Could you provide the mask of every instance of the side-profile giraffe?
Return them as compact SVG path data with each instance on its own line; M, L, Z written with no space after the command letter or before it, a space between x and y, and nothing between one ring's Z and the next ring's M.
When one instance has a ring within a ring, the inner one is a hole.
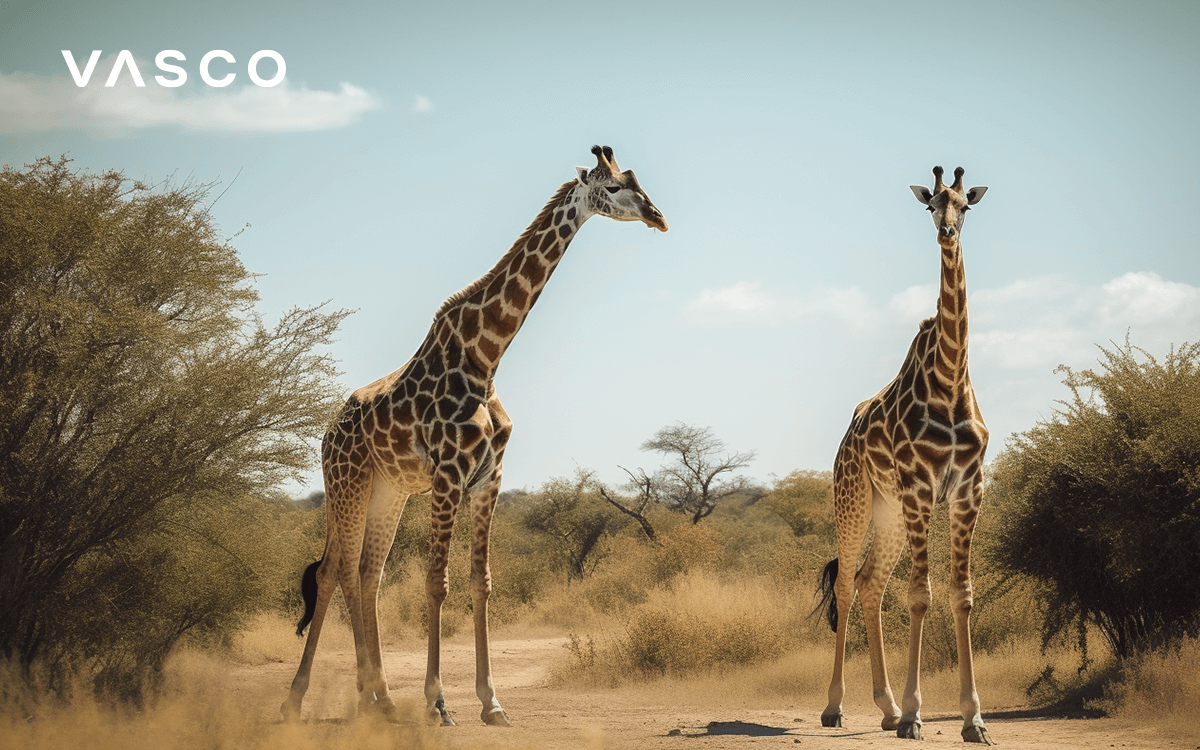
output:
M620 172L610 147L593 147L598 164L591 170L578 166L576 179L563 184L492 270L442 303L417 353L397 371L352 393L321 442L327 512L327 533L323 558L306 569L303 582L306 610L297 632L312 622L301 662L282 710L285 718L298 719L323 621L335 588L340 584L351 619L355 644L360 709L393 710L382 665L376 606L381 574L408 496L432 492L432 544L426 587L429 619L427 672L424 691L430 716L452 725L443 697L439 663L442 604L448 590L447 559L454 516L465 499L471 516L471 583L476 655L476 692L483 705L481 717L487 724L508 725L508 719L495 695L491 677L487 609L491 585L488 556L491 520L501 482L502 458L513 426L497 397L493 381L499 363L577 231L588 218L598 214L622 221L640 221L665 233L669 226L630 171Z
M964 718L963 739L992 745L982 719L974 680L969 628L973 594L969 568L970 543L982 499L984 457L988 436L969 378L967 364L967 301L960 236L966 211L983 197L987 187L962 188L963 168L956 169L952 186L942 184L942 167L934 167L935 187L910 186L917 199L932 212L941 252L940 292L936 316L922 322L897 377L874 397L858 405L834 461L834 495L838 556L825 567L822 583L836 640L833 674L822 725L842 726L843 668L849 614L856 591L860 592L868 637L875 703L884 711L883 729L896 729L899 737L921 739L919 670L923 620L931 598L928 569L927 536L934 503L948 502L951 554L950 587L960 672L960 707ZM913 559L909 584L910 638L907 680L900 711L897 707L888 681L882 643L881 605L884 589L907 541ZM874 524L874 538L864 564L853 574L870 524Z

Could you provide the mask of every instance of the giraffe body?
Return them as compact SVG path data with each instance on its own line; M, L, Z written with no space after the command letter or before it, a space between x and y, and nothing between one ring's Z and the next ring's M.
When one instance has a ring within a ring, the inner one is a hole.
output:
M429 639L425 695L430 716L452 725L443 699L439 665L441 607L448 591L447 560L454 517L465 500L471 516L471 584L476 652L476 692L483 705L481 718L489 724L509 724L492 685L488 638L487 604L491 589L488 549L491 519L501 484L503 455L513 427L498 398L493 381L499 362L579 228L590 216L598 214L625 221L638 220L666 232L667 222L639 186L633 172L620 172L610 148L595 147L596 168L577 168L577 179L563 184L522 235L491 271L443 303L416 355L397 371L353 392L322 441L323 476L326 492L327 532L324 556L309 569L315 572L315 590L306 596L306 613L297 632L312 621L303 656L282 711L286 719L298 719L323 621L335 588L340 585L351 619L355 642L360 710L391 712L379 638L376 601L383 570L406 500L413 494L432 493L431 560L425 585L429 611Z
M842 726L843 668L849 614L855 593L861 594L869 644L875 702L884 713L883 729L896 729L900 737L921 738L920 656L923 622L931 597L928 569L927 541L930 519L936 505L946 503L951 523L951 597L960 669L960 706L964 718L963 739L992 744L980 715L970 646L969 619L973 596L969 568L971 540L982 499L984 457L989 437L972 388L967 367L967 305L960 236L965 210L982 198L986 186L963 191L961 167L952 186L942 185L942 169L937 166L934 190L912 185L913 194L932 211L942 258L941 283L936 316L922 322L897 377L875 396L859 405L839 448L834 466L834 497L839 557L827 566L826 581L831 601L830 620L836 631L834 672L822 721L825 726ZM907 679L901 709L896 706L888 680L882 645L881 603L887 582L906 544L913 560L909 583L910 639ZM869 528L874 525L874 537L864 564L854 572Z

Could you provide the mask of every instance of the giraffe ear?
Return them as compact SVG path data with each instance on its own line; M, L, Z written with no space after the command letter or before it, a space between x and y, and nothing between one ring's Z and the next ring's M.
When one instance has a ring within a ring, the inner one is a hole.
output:
M928 206L933 196L931 192L927 187L919 185L910 185L910 188L917 199L921 203Z
M979 202L988 189L988 186L976 186L978 187L973 187L967 191L966 196L969 205L973 205Z
M587 186L588 169L585 167L576 167L577 175L577 182L583 185Z

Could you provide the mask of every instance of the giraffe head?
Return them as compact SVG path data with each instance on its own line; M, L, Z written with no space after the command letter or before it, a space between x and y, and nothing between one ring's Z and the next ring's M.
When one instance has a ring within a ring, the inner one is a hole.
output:
M955 181L951 186L945 186L942 181L943 171L942 167L934 166L935 183L932 191L924 186L915 185L909 186L916 197L933 215L933 222L938 231L938 242L944 248L951 248L958 243L966 212L973 205L979 202L988 188L984 186L976 187L964 191L962 178L965 171L961 166L955 169Z
M577 182L586 190L584 200L585 210L590 214L598 214L622 221L642 221L648 226L664 232L668 230L667 222L640 186L632 170L620 172L611 147L594 146L591 151L598 158L597 166L590 170L584 167L577 167Z

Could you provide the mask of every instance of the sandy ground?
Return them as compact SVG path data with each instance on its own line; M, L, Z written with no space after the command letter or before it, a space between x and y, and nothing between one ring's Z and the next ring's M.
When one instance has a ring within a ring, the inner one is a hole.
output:
M474 694L474 660L471 640L443 642L443 682L447 703L458 726L437 729L446 748L485 748L661 748L673 750L707 750L717 748L803 747L809 750L912 747L912 742L880 730L873 705L847 706L846 729L822 729L819 717L822 706L776 705L730 708L731 704L753 705L752 697L722 701L722 707L699 704L676 688L669 695L644 686L620 689L563 689L549 686L547 666L562 658L564 638L494 640L493 673L498 695L514 725L509 728L486 727L478 720L479 703ZM996 716L984 714L994 743L1013 750L1075 748L1200 749L1200 737L1169 736L1152 725L1137 725L1117 720L1022 716L1019 710ZM337 724L352 721L355 706L353 652L341 650L318 654L304 712L304 721ZM260 712L264 720L275 721L295 670L294 663L239 667L230 674L243 705ZM421 647L384 654L390 692L397 703L421 701L426 655ZM961 747L961 717L943 714L925 716L925 746L949 745Z

